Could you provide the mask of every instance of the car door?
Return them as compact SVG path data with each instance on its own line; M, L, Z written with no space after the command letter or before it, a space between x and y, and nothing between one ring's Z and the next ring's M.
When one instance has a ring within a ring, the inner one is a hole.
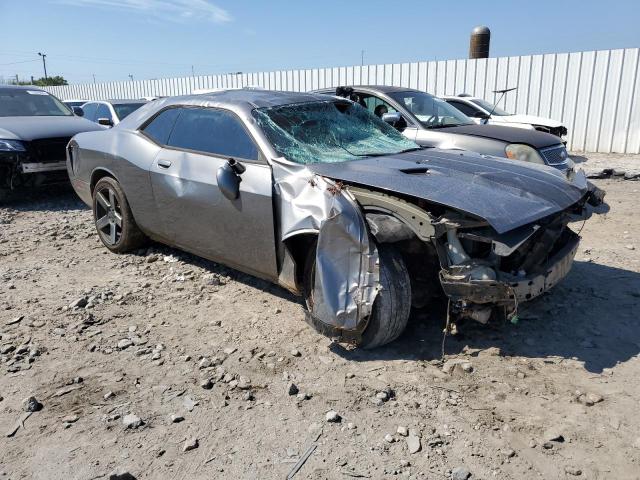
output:
M277 267L272 198L272 178L271 169L239 118L234 113L223 109L194 107L182 107L164 148L160 151L151 167L151 180L157 207L163 222L165 232L176 246L200 255L265 278L277 279ZM217 174L232 158L246 168L240 175L239 194L235 200L224 196L218 185Z

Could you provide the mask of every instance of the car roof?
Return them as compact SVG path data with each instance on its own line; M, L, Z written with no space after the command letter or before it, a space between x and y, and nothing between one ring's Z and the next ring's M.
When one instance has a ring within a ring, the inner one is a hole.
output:
M232 89L223 91L177 97L172 97L165 99L172 103L182 103L197 104L201 102L204 106L210 102L244 107L249 109L278 106L299 103L328 100L326 96L321 94L253 89Z
M423 93L427 93L419 90L407 87L390 86L382 85L343 85L340 87L346 87L356 89L364 89L381 92L382 93L405 92L406 91L419 91ZM337 87L333 87L329 88L319 89L319 91L331 90L335 92Z
M481 97L477 97L464 94L466 95L447 95L440 97L446 100L454 100L467 101L478 100L482 100L482 98Z
M0 87L0 91L19 90L29 90L46 91L36 86L9 85L3 85L1 86Z
M86 103L106 103L114 105L119 104L137 104L135 103L144 104L149 102L147 100L135 99L109 99L107 100L87 100Z
M302 103L336 101L335 96L317 93L306 93L245 88L241 89L233 89L216 92L162 98L148 103L128 116L119 124L119 128L130 128L135 129L158 112L169 107L176 106L209 107L226 109L232 111L241 116L250 116L252 111L257 108L265 108Z

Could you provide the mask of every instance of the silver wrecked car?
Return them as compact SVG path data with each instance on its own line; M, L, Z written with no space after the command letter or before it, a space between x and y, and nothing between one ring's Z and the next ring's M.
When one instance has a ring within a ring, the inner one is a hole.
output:
M92 207L98 235L108 249L119 254L140 247L147 238L171 245L276 283L306 298L308 321L325 334L371 349L394 340L405 329L412 306L424 306L439 292L449 296L451 322L468 317L485 323L493 313L513 313L519 302L536 297L562 279L569 271L580 238L567 227L570 221L590 215L590 205L602 202L579 171L570 180L556 169L467 153L423 149L356 103L324 95L251 90L232 90L203 95L167 98L143 106L110 130L78 134L68 146L68 170L73 186L83 201Z

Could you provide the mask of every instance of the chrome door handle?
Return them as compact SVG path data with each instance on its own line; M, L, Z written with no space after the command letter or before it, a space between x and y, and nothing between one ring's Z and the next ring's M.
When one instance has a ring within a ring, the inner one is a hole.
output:
M168 168L171 166L171 162L168 160L163 160L161 159L157 162L159 167L164 168Z

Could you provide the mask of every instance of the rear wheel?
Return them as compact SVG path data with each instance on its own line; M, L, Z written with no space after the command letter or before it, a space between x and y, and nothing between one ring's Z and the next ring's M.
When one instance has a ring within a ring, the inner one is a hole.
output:
M381 288L374 302L372 313L367 320L367 325L358 346L365 349L372 349L390 343L399 337L406 327L410 315L411 303L411 284L408 270L400 252L394 247L388 244L382 244L377 246L380 262L380 284ZM315 275L315 266L316 248L315 243L308 253L305 267L304 282L304 291L307 308L311 309L313 305L313 290Z
M94 222L101 241L111 251L117 253L125 253L138 248L144 243L145 237L138 227L134 219L125 195L120 185L114 178L104 177L97 182L93 192L93 210Z

